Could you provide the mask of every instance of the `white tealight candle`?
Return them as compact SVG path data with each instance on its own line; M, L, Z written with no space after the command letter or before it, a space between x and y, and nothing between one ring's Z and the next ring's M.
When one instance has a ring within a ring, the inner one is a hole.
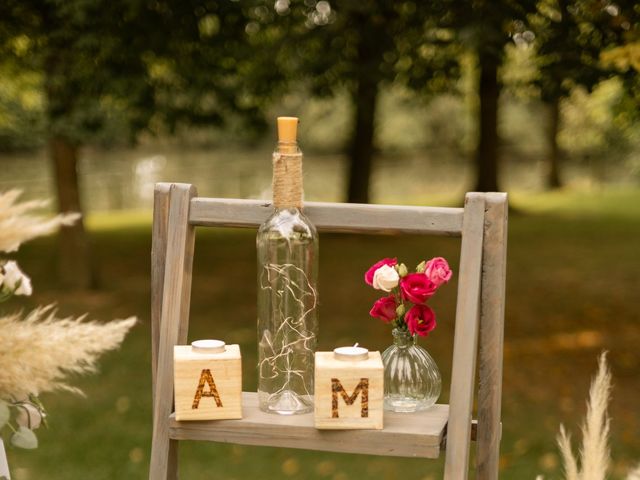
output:
M361 347L360 348L357 343L353 346L349 347L339 347L334 349L334 356L336 359L343 360L357 361L364 360L368 359L368 349Z
M202 340L197 340L192 342L191 345L193 351L201 353L222 353L226 351L226 344L224 341L212 339L204 339Z

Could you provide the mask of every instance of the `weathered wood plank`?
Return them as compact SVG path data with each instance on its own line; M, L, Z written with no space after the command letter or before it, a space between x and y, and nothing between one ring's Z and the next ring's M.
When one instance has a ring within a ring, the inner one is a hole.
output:
M456 313L450 395L450 417L447 429L447 440L445 470L445 480L466 480L468 476L472 415L473 406L475 366L477 351L480 297L485 198L483 193L467 193L465 201L460 264L458 282L458 295Z
M402 233L459 236L462 229L463 208L373 205L313 202L305 202L304 211L319 231L398 234ZM274 210L270 203L257 200L245 200L210 198L193 198L189 220L193 225L210 226L258 227Z
M158 348L160 333L160 323L162 307L162 298L164 279L165 261L167 241L167 232L170 183L156 183L154 194L151 259L151 329L152 363L152 398L155 398L155 391L158 356Z
M506 272L507 220L508 210L507 195L503 193L487 193L486 198L486 207L483 250L482 297L480 317L480 330L478 414L476 468L476 479L481 480L497 480L499 472L500 431L503 357L505 284Z
M436 405L427 411L405 414L386 412L384 430L319 430L314 427L314 414L282 416L265 413L258 408L258 399L256 393L243 392L243 420L198 421L178 422L172 414L169 424L169 434L172 439L181 440L201 440L250 445L254 445L391 456L434 458L438 457L448 416L448 405Z
M471 425L471 441L476 441L477 439L477 433L478 419L473 419ZM446 431L445 433L444 440L442 445L442 449L446 449ZM501 437L502 427L502 423L500 423L499 426L499 434Z
M171 184L169 194L169 204L166 259L164 277L161 314L161 325L158 352L158 360L154 406L152 447L149 478L152 480L177 479L177 442L169 439L168 420L173 408L173 347L177 344L186 342L190 301L194 240L194 228L188 221L191 198L196 194L194 186L186 184Z

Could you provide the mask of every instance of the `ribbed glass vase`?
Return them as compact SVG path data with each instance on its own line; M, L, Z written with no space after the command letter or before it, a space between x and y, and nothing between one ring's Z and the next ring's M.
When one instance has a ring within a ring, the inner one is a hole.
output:
M394 338L394 344L387 348L382 355L384 366L384 410L399 412L413 412L427 409L435 404L441 392L441 375L435 362L425 349L417 345L417 336L411 335L408 331L395 328L392 333Z

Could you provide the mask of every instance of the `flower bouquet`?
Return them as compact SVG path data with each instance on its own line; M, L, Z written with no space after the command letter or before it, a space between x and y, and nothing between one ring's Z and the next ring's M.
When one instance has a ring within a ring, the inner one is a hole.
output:
M385 258L374 264L365 274L365 282L375 289L390 293L376 301L370 311L371 316L393 326L394 343L382 353L382 357L385 368L385 409L398 412L412 412L427 409L437 402L441 389L441 378L437 365L425 349L417 345L417 336L425 337L436 328L436 317L434 311L427 303L440 287L451 279L452 271L444 258L437 257L421 262L416 268L415 273L410 273L404 263L398 264L397 258Z

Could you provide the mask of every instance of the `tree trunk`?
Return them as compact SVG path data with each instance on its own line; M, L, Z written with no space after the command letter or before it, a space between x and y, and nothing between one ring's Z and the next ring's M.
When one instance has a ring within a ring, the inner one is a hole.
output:
M82 218L72 226L62 227L59 236L59 252L58 263L59 277L62 284L75 289L87 289L95 286L92 271L89 243ZM77 171L78 146L62 136L54 135L49 142L50 155L54 169L59 212L82 212Z
M500 57L490 53L479 53L480 71L479 93L480 99L479 126L479 138L476 153L476 181L475 190L481 192L500 191L498 186L499 168L499 154L498 150L500 142L498 132L498 105L501 87L498 78L498 69L500 62Z
M560 98L555 98L548 103L549 113L549 122L547 131L548 137L548 143L549 149L546 176L546 185L549 190L560 189L563 185L560 175L560 151L558 143L558 136L560 125Z
M351 93L353 113L352 131L348 151L350 161L348 182L347 201L351 203L368 203L370 199L369 188L374 150L375 116L380 80L380 64L382 60L384 32L380 24L373 22L367 13L363 12L354 16L353 21L354 30L358 32L357 51L357 57Z
M349 154L350 158L350 165L347 201L351 203L368 203L370 199L369 192L369 187L374 149L374 138L376 106L378 94L378 83L374 80L361 78L353 96L354 114L354 127Z

